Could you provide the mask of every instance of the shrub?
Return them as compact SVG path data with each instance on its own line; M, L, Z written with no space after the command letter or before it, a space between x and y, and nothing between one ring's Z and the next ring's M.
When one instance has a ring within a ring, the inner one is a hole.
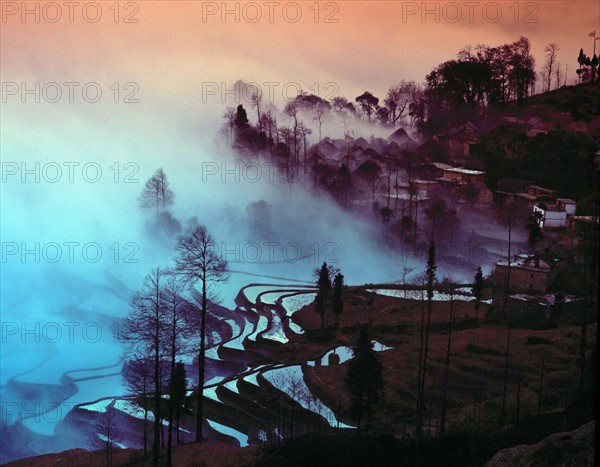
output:
M546 338L535 336L527 336L526 344L529 345L550 345L552 344L551 340Z
M491 348L481 347L474 344L469 343L466 347L466 351L471 353L480 354L499 356L503 356L505 354L504 353L495 349Z

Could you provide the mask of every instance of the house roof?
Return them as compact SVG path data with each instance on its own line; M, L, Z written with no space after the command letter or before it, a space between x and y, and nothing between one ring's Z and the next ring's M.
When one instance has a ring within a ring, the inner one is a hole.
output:
M389 142L396 142L401 149L408 149L412 150L418 147L418 143L413 140L406 132L403 128L399 128L399 129L392 133L388 138Z
M431 165L441 170L450 169L454 167L448 164L437 162L432 162Z
M469 175L481 175L485 174L485 172L476 170L472 170L463 168L453 167L449 167L451 168L444 169L445 171L459 173Z
M528 301L537 301L538 304L545 305L554 305L556 301L556 294L548 294L541 296L537 296L526 294L514 294L509 297L517 300ZM577 300L577 298L571 295L563 295L564 303L569 303Z
M541 191L547 191L553 193L555 193L557 190L552 189L544 187L537 185L533 184L528 187L532 188L537 189Z
M545 208L541 207L539 203L535 205L535 207L543 211L552 212L560 212L564 211L562 208L556 205L554 205L546 204L546 207Z
M536 200L538 197L536 195L532 195L528 193L515 193L515 196L517 196L524 199L531 200Z
M528 184L526 181L513 178L502 178L498 180L497 187L497 191L501 192L514 193L524 192L527 188Z
M598 224L600 219L596 216L572 216L570 219L575 222L580 222L594 224Z
M531 255L530 259L539 258L547 263L552 266L554 266L561 261L567 260L572 257L571 253L563 247L559 245L555 245L555 246L541 250Z

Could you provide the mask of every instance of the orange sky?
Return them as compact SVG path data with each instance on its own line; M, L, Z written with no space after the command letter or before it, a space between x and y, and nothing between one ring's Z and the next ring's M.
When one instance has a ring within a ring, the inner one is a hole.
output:
M600 2L593 0L464 2L346 1L334 2L226 2L227 8L234 12L222 17L224 2L177 1L119 2L119 22L115 24L115 10L113 1L99 1L102 17L95 23L84 20L83 7L91 20L97 12L84 1L74 8L72 24L68 19L69 7L58 1L63 16L55 23L48 22L56 16L56 8L44 2L24 2L33 11L39 5L40 22L36 24L33 12L22 17L21 2L2 2L1 61L3 81L35 80L46 81L136 81L159 102L165 99L197 97L202 82L230 83L239 78L249 81L282 83L275 88L277 97L281 96L283 83L296 82L305 90L315 92L317 82L320 96L343 95L352 98L368 88L381 98L390 84L403 79L422 81L433 66L452 58L463 45L483 43L493 45L514 41L522 34L530 38L539 69L543 61L543 48L549 41L560 44L559 60L563 67L568 64L569 82L575 79L576 58L581 46L591 55L592 39L587 36L594 28L600 34ZM138 23L123 22L129 12ZM290 22L299 11L302 15L296 23ZM262 16L257 22L251 22L259 10ZM329 82L336 83L331 88L322 89Z

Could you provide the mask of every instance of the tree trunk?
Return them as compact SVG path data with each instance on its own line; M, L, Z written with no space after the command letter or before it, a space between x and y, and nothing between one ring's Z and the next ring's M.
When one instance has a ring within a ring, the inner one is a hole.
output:
M147 454L147 428L148 414L148 410L147 406L148 402L145 399L144 416L144 431L143 436L144 452L144 456L148 455ZM146 399L146 395L144 398Z
M510 286L511 264L511 248L512 226L512 205L509 210L508 241L508 248L507 255L508 253L507 273L505 290L504 295L503 307L506 308L510 292Z
M502 413L505 414L506 412L506 398L507 392L508 374L509 362L510 340L510 323L507 327L507 340L505 360L504 384L503 390L502 409Z
M161 401L160 386L160 334L159 311L158 307L161 305L158 302L160 296L159 291L159 280L157 272L156 289L156 304L155 317L156 321L155 326L154 345L155 349L154 362L154 411L155 419L154 423L153 454L153 466L158 467L160 452L160 405Z
M518 384L516 398L516 423L517 427L518 427L520 420L520 408L521 396L520 398L521 390L521 386L522 382L521 375L521 361L519 361L518 374Z
M543 410L543 393L544 375L544 371L545 357L542 358L541 370L540 381L538 397L538 416L542 414Z
M424 343L423 360L422 365L423 369L421 375L421 405L420 409L421 415L421 422L422 420L422 414L424 403L425 387L427 366L428 348L428 344L430 325L431 321L432 305L432 301L428 295L427 306L427 320L425 330Z
M172 451L174 408L173 390L170 390L168 421L167 459L167 467L172 467ZM171 325L172 326L171 333L171 349L170 382L169 386L172 387L172 383L175 366L176 340L176 310L174 304L173 315L173 319Z
M421 303L421 315L420 338L420 344L418 366L418 383L417 390L416 413L416 417L415 432L418 440L421 436L422 420L422 407L421 403L422 395L422 390L421 386L423 366L424 339L425 321L425 307L423 297Z
M197 406L196 435L195 441L198 442L203 439L202 431L203 413L203 394L204 384L205 362L205 342L206 320L207 308L206 285L206 273L203 273L202 282L202 302L201 319L200 342L200 348L198 366L198 383Z
M580 369L579 386L578 391L580 397L583 393L585 371L586 358L587 336L587 308L588 302L587 297L584 303L584 308L582 314L581 328L580 339ZM587 286L586 291L587 293Z
M450 301L450 317L447 347L444 378L443 395L441 414L440 421L439 436L442 436L444 434L445 428L447 408L447 395L449 372L450 361L451 345L453 322L453 298L451 294Z
M157 467L160 453L160 389L159 366L158 331L155 338L156 348L155 354L154 383L155 387L154 404L154 414L153 445L153 465Z

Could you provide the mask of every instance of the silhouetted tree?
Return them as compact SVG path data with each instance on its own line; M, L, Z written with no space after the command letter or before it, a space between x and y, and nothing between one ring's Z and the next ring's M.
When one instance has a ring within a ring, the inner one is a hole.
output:
M417 94L418 87L414 81L407 82L403 80L401 82L390 87L384 100L384 104L389 111L389 119L391 124L395 125L400 124L401 126L405 118L409 113L410 104L412 104Z
M372 197L372 205L375 206L375 194L378 182L380 178L381 171L381 167L373 160L367 160L356 169L355 174L359 177L366 181L369 185L371 189Z
M257 109L257 123L259 132L263 132L262 124L260 108L262 101L262 94L260 91L256 91L254 92L253 92L250 98L251 107Z
M472 293L475 298L475 305L476 319L478 319L478 314L484 287L484 280L482 270L479 266L474 277L474 282L472 288Z
M200 299L200 327L199 331L200 345L198 360L198 380L197 403L196 434L196 441L202 441L203 400L205 363L206 327L206 320L208 305L208 288L213 284L227 280L228 264L224 259L220 257L215 249L215 241L204 225L198 225L190 235L179 237L176 249L178 253L176 260L175 273L181 276L186 283L192 285L199 282L201 286Z
M525 228L529 231L527 243L532 250L535 249L536 245L544 238L540 224L543 218L542 214L538 211L534 211L528 218L528 221Z
M358 97L357 96L355 100L359 105L363 112L367 117L369 124L372 120L372 115L376 113L377 107L378 107L379 99L370 92L366 91Z
M161 405L161 363L163 355L164 341L164 327L165 319L164 294L161 283L163 274L160 268L155 268L145 277L142 287L132 298L130 305L130 310L125 320L124 331L121 336L131 345L137 355L152 355L153 367L154 419L153 440L153 466L158 466L160 451Z
M454 301L456 293L454 282L451 277L443 278L442 285L442 289L449 297L449 311L448 334L444 375L443 388L442 405L440 418L439 435L441 436L445 433L446 418L448 402L448 389L449 375L450 361L453 325L454 315Z
M419 368L419 376L417 398L416 433L419 440L422 434L422 421L424 402L425 386L427 367L429 336L433 303L434 286L436 281L436 272L437 268L436 261L435 244L432 240L428 252L427 266L425 273L427 300L427 320L424 326L422 333Z
M113 463L112 455L113 451L124 438L124 434L118 423L117 416L117 412L113 409L114 401L98 417L94 425L94 430L89 441L90 446L96 450L102 450L106 452L106 463L107 467L112 467Z
M382 220L383 225L385 230L391 220L394 216L394 211L390 208L385 206L381 208L379 212Z
M238 104L236 111L235 122L236 127L239 129L245 128L248 124L249 120L248 121L247 113L242 104Z
M317 294L315 300L315 310L319 313L320 317L321 325L321 329L324 329L325 325L324 317L326 306L327 299L329 291L331 287L331 281L328 269L328 265L324 262L321 268L319 273L319 277L317 283Z
M159 210L165 210L166 207L172 205L174 196L173 192L169 188L169 184L167 177L162 168L158 168L154 174L146 183L139 199L139 203L142 208L155 208L157 222L158 220Z
M551 84L553 69L557 60L556 56L560 48L557 43L549 43L545 48L546 57L545 68L547 75L547 82L546 91L550 92L551 88Z
M188 326L188 315L192 312L192 308L187 300L183 299L184 283L177 275L172 275L169 279L164 291L165 323L165 337L166 353L170 361L169 380L172 381L176 366L176 361L177 357L186 352L186 342L192 335L192 331ZM172 466L172 447L175 405L174 405L171 393L168 408L168 430L167 453L167 467Z
M298 127L298 132L302 139L303 155L303 175L305 175L307 171L307 151L308 147L307 142L307 136L312 134L312 130L307 126L305 125L303 121L300 121Z
M404 298L406 298L406 284L407 286L406 280L407 276L415 270L415 268L411 266L406 266L405 264L402 269L402 280L403 288Z
M313 116L312 120L317 122L319 131L319 142L321 142L322 138L322 131L323 117L325 113L325 109L323 104L317 103L314 108L313 111Z
M176 434L177 432L176 441L178 446L180 443L179 435L180 431L180 420L187 393L186 380L186 370L184 364L181 362L177 362L174 370L171 375L170 384L170 404L173 408L174 418L176 422Z
M447 206L443 199L435 199L424 211L425 215L431 223L431 241L435 241L435 231L436 225L442 221L448 214Z
M384 396L383 392L384 384L382 365L376 353L373 349L373 345L368 336L366 327L362 327L353 351L354 358L348 363L348 368L345 379L345 385L350 394L351 400L351 411L353 415L357 420L357 425L358 431L360 434L362 421L366 416L367 422L367 433L373 406L382 401Z
M339 326L339 318L343 311L344 305L342 296L343 292L343 281L344 277L341 273L337 273L335 277L333 283L333 291L332 306L332 310L335 316L336 322L336 328L340 327Z
M236 125L236 109L231 106L227 106L223 112L222 117L225 120L224 129L229 135L230 141L233 141L234 135L234 129Z
M153 380L152 373L153 363L151 358L144 356L139 356L130 360L126 360L121 371L128 393L132 396L134 401L141 407L144 413L143 424L143 441L144 457L147 453L147 442L148 438L147 434L148 414L150 406L150 402L153 392Z

